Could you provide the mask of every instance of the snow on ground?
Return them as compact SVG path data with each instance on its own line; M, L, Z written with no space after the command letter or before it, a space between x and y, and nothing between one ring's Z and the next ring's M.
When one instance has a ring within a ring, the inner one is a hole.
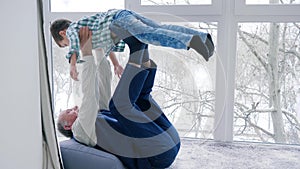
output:
M300 169L300 146L292 145L266 144L260 143L233 142L235 143L216 142L209 140L193 139L183 138L181 148L177 158L174 163L169 169Z

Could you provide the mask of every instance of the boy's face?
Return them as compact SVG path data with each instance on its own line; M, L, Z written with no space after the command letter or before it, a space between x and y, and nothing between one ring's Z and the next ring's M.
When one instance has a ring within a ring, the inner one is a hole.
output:
M63 38L64 39L58 42L59 47L63 47L62 48L69 46L69 40L66 36L66 30L62 30L64 31L60 31L59 33Z
M63 48L69 46L69 42L68 38L64 38L64 39L58 42L58 45Z

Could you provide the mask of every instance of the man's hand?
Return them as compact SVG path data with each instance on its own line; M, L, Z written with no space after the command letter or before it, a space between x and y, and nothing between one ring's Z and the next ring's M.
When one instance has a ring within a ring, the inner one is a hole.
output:
M85 56L89 56L92 55L92 33L89 29L88 27L84 27L80 28L79 34L80 42L80 46L83 57Z

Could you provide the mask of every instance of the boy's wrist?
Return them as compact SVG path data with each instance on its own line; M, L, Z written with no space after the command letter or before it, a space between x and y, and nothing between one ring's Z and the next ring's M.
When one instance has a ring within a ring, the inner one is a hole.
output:
M117 67L121 65L117 64L114 64L113 63L114 67Z
M75 65L76 63L77 57L76 59L76 54L74 54L71 56L70 63L71 65Z
M76 60L72 60L71 58L70 65L76 65Z

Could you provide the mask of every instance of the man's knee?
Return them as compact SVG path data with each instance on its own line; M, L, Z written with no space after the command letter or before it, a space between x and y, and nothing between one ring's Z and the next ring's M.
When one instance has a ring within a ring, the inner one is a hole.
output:
M179 143L171 149L159 155L149 158L150 164L151 162L152 167L157 168L166 168L170 167L172 163L173 163L179 151L180 147L180 143Z

